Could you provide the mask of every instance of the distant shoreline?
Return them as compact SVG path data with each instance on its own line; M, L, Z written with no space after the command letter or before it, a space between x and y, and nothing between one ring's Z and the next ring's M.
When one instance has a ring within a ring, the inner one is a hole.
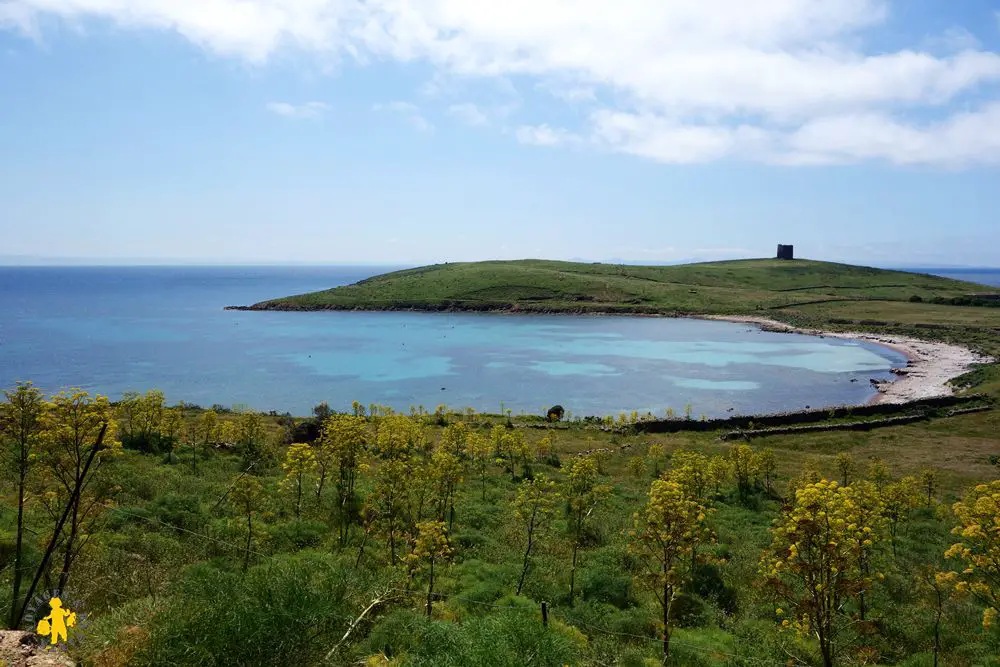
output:
M762 330L866 341L896 350L907 357L908 363L897 380L879 387L879 392L871 402L900 404L927 398L952 395L956 392L949 382L970 371L974 365L992 363L994 359L979 354L963 346L924 340L912 337L893 334L878 334L858 332L832 332L819 329L803 328L762 317L749 316L704 315L701 319L706 319L758 325Z

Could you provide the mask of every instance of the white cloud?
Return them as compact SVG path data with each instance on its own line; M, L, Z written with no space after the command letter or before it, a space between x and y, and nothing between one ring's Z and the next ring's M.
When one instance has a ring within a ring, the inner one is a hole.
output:
M592 140L613 150L649 158L662 162L683 164L706 162L732 156L737 157L755 152L759 154L766 148L769 140L766 132L756 127L742 125L738 126L685 124L656 115L640 115L604 110L592 114Z
M967 145L963 128L994 117L993 105L974 101L995 93L1000 77L1000 54L983 49L965 29L957 26L937 39L943 55L928 52L918 35L910 48L876 53L864 47L870 32L894 19L892 10L907 0L671 0L508 0L491 4L473 0L7 0L0 5L0 22L38 31L40 17L55 16L74 23L103 18L124 29L170 30L213 52L261 64L283 49L312 53L325 62L349 57L358 61L391 60L429 64L441 81L453 76L506 81L526 78L549 92L557 103L593 105L597 98L616 102L591 116L590 141L608 148L673 163L731 158L787 163L871 160L942 165L996 163L997 149L991 140ZM535 143L562 143L572 133L541 125L514 133ZM412 124L431 127L418 112L405 114ZM837 130L820 142L817 127ZM860 119L856 130L834 119ZM907 142L904 150L880 132ZM918 120L931 115L942 119L933 123Z
M842 162L870 159L885 159L897 164L910 165L939 165L959 167L975 162L1000 164L1000 102L996 102L979 111L958 113L941 122L919 125L902 123L884 114L872 113L822 117L811 121L799 129L789 138L787 155L793 160L798 156L810 156L819 161Z
M515 131L515 135L518 141L523 144L542 146L553 146L579 142L581 138L566 130L558 128L553 128L545 124L535 126L529 126L525 125L518 127Z
M489 124L489 118L487 114L476 105L471 103L463 103L451 105L448 110L451 115L468 125L475 126L483 126Z
M266 105L266 109L270 112L283 117L295 119L315 119L321 117L329 110L329 106L322 102L312 101L297 105L284 102L271 102Z
M981 41L973 34L963 27L955 26L944 31L941 35L931 37L925 40L926 46L932 50L942 50L946 52L957 52L965 50L976 50L982 47Z
M554 97L571 103L592 102L596 100L596 92L594 86L584 86L568 84L558 84L540 83L536 85L536 89L545 92Z
M403 101L391 101L393 102L383 103L373 105L373 110L378 111L389 111L400 115L412 126L419 131L425 133L434 133L434 127L422 114L419 107L411 103Z
M509 118L520 106L520 101L513 101L502 104L497 104L490 106L479 105L468 102L450 105L448 109L448 114L469 126L479 126L496 125Z

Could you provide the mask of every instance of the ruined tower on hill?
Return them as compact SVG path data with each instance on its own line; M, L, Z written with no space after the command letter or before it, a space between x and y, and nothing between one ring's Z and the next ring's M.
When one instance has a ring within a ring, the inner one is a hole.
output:
M776 258L779 259L790 260L794 259L793 245L788 245L778 244L777 249L777 254Z

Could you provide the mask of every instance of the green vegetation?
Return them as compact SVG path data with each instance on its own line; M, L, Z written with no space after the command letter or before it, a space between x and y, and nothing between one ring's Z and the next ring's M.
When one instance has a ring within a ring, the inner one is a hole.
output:
M682 420L701 429L653 429L647 415L573 419L557 404L538 417L415 409L407 415L357 403L344 415L321 402L310 418L165 404L161 393L129 394L116 404L82 393L46 397L28 384L10 390L0 410L0 607L9 625L16 626L34 592L65 588L88 616L77 658L102 667L125 665L656 665L749 667L759 665L1000 665L1000 538L1000 470L998 460L1000 373L996 364L977 368L958 383L979 393L960 409L911 406L873 431L771 430ZM801 326L900 333L954 342L1000 356L1000 310L967 297L982 287L944 278L816 262L756 260L671 267L638 267L535 261L443 265L393 273L330 291L259 304L258 309L457 309L518 311L755 314ZM829 411L827 424L877 420L874 410Z
M672 266L642 266L576 263L540 260L520 260L434 265L376 276L349 286L264 302L254 308L300 310L325 309L511 310L533 312L603 312L731 314L790 307L805 303L880 300L932 306L935 300L950 302L984 290L981 285L927 275L805 260L744 260Z
M721 432L639 433L628 418L604 422L438 410L399 415L379 406L356 406L346 415L320 404L309 419L164 405L160 393L134 395L115 405L83 393L49 398L21 385L0 406L0 609L19 609L36 574L42 591L63 582L88 619L77 657L93 665L645 665L725 666L778 665L1000 665L999 623L1000 489L996 460L1000 413L992 410L865 432L828 432L764 436L751 444L721 442ZM93 451L99 462L78 475L74 462ZM66 492L81 478L81 493Z

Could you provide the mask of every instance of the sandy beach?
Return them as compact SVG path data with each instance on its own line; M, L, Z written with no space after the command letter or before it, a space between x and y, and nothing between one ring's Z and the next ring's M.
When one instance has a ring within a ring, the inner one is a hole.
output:
M833 332L795 327L781 322L761 317L749 316L708 316L704 318L756 325L769 330L867 341L895 349L906 356L909 360L903 375L893 382L881 385L873 402L892 403L903 403L926 398L951 395L955 392L949 381L969 371L974 364L991 363L992 359L961 346L890 334L875 334L859 332Z

